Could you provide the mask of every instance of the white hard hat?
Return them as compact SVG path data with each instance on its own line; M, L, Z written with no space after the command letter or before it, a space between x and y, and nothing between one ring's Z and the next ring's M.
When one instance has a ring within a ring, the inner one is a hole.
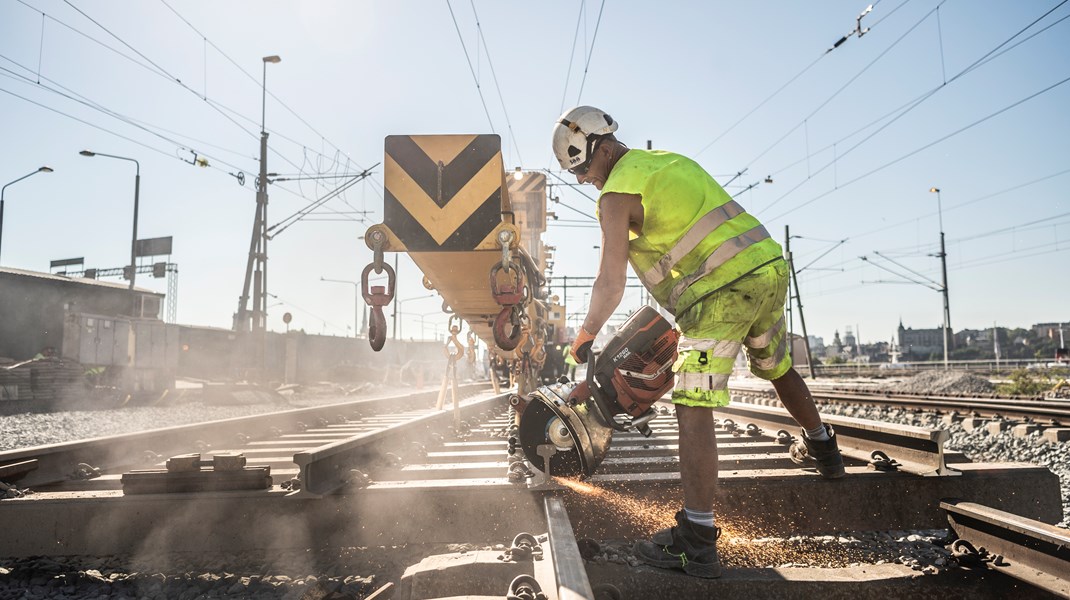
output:
M554 125L552 143L554 153L563 169L570 170L586 166L591 159L594 142L602 136L615 132L618 127L617 122L605 112L597 108L589 106L579 106L564 113Z

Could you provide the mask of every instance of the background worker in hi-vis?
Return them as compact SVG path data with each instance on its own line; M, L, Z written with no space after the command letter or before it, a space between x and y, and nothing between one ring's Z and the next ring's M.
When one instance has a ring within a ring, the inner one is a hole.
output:
M672 401L677 412L684 508L676 514L677 525L655 533L651 541L637 542L635 554L647 564L665 568L680 568L690 575L713 578L722 574L715 543L721 531L714 524L713 503L718 474L717 444L711 408L729 404L728 380L738 353L745 346L752 374L772 382L783 404L804 431L790 450L792 461L815 468L827 479L843 477L845 470L832 427L823 424L806 384L792 366L784 317L788 274L781 247L755 217L745 212L700 165L684 156L664 151L630 149L614 137L619 124L601 109L581 105L563 114L553 128L553 150L562 167L600 191L597 214L602 231L602 256L587 315L572 345L573 358L584 363L593 340L623 298L629 262L651 295L674 316L681 333Z

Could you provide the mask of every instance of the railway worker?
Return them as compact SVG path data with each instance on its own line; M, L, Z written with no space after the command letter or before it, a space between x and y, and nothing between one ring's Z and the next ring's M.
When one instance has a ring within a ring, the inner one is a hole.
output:
M572 345L573 358L584 363L591 343L623 298L629 262L652 296L674 316L681 333L673 396L680 432L680 459L684 506L676 515L677 525L636 544L636 556L648 564L664 568L681 568L690 575L713 578L722 574L715 543L721 531L714 524L714 500L718 468L716 436L711 408L729 404L728 380L737 354L745 347L753 375L771 381L782 403L804 431L790 449L792 461L815 468L826 478L843 477L844 467L833 429L822 422L806 383L792 367L783 315L789 273L780 246L754 216L747 213L695 161L671 152L630 149L613 136L619 124L601 109L582 105L563 114L554 126L552 144L557 159L581 184L588 183L600 191L597 213L602 233L602 255L587 315Z
M562 352L568 373L569 379L575 381L576 371L579 364L573 356L572 348L575 342L564 345Z

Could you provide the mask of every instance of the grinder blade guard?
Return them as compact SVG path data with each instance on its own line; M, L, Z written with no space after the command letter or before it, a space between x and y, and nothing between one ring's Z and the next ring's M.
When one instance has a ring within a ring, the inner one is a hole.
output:
M657 414L650 406L673 388L674 378L671 368L677 357L678 333L653 307L645 306L634 313L621 327L597 358L589 357L586 381L578 384L565 381L539 388L528 396L528 404L522 414L519 427L520 444L528 461L537 469L547 473L544 456L549 455L549 474L556 476L591 476L607 454L613 431L637 430L648 436L652 433L648 424ZM618 423L613 416L624 413L632 417L628 422Z

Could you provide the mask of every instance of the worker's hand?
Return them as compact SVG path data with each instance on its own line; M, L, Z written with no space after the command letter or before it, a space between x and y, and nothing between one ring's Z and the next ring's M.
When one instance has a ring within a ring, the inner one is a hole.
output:
M595 335L588 332L581 326L576 338L571 345L571 356L577 363L582 364L586 363L594 341Z

